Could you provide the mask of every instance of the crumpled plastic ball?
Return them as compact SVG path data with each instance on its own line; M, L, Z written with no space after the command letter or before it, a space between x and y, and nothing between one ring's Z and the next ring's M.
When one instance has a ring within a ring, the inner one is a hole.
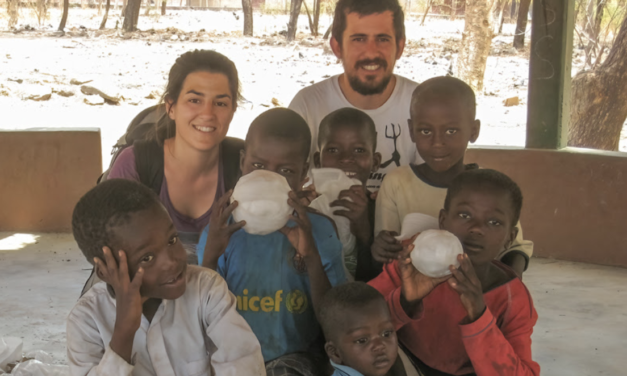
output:
M457 260L457 256L463 253L463 248L458 238L450 232L443 230L426 230L418 235L414 241L414 248L411 253L411 257L412 263L419 272L429 277L436 278L443 277L450 274L449 265L453 265L457 268L460 264Z
M265 170L256 170L241 177L234 188L232 199L238 201L238 205L232 214L236 222L246 220L244 229L247 233L257 235L265 235L283 228L288 221L293 209L288 203L288 194L291 189L285 178L279 174Z

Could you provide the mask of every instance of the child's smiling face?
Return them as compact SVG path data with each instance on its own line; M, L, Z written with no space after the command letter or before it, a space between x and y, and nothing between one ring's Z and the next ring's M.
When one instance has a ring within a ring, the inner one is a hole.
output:
M325 167L338 168L345 172L347 176L354 178L365 184L370 177L370 173L376 171L379 167L381 159L381 155L375 152L376 134L370 134L367 127L356 124L344 124L329 126L324 135L318 135L322 138L320 151L314 154L314 160L316 167Z
M462 244L464 251L469 257L474 266L483 265L491 261L514 240L517 234L516 223L513 223L514 209L511 196L508 192L489 186L484 186L480 188L471 188L463 189L451 199L448 210L442 209L439 216L440 228L448 231L456 235Z
M460 98L435 96L418 102L412 112L415 116L409 120L410 133L420 155L434 172L445 172L462 161L469 142L474 143L479 136L480 121L473 119L469 111Z
M240 165L243 176L257 169L262 169L275 172L285 177L292 190L296 192L300 191L308 170L308 165L305 154L303 151L304 146L302 142L295 142L286 138L260 135L259 132L247 143L246 150L241 152Z
M382 299L372 302L358 311L354 310L346 311L348 317L344 319L340 331L333 340L327 343L327 353L335 363L348 366L358 371L365 376L384 376L394 364L398 353L398 347L395 329L386 302Z
M140 291L142 297L173 300L183 295L186 289L186 280L187 256L182 244L167 212L161 205L154 205L148 209L129 214L130 219L125 223L113 229L113 235L115 246L111 251L119 263L118 251L123 250L126 254L131 281L140 267L145 270Z

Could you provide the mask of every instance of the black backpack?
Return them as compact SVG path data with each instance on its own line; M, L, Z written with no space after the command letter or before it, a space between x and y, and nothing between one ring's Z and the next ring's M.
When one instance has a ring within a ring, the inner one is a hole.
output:
M164 160L163 147L156 141L147 138L147 134L155 128L160 119L166 115L164 106L155 105L141 111L130 123L125 134L115 144L112 151L113 156L109 168L98 178L98 183L107 179L110 170L121 152L130 146L134 146L134 152L137 172L141 183L149 187L159 195L164 177ZM240 175L240 151L244 149L244 141L237 138L226 137L220 145L224 184L226 191L233 189Z

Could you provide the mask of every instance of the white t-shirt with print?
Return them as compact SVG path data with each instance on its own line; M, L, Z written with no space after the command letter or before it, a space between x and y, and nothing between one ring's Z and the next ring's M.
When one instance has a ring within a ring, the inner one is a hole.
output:
M418 164L423 162L416 149L415 145L411 140L408 127L409 109L412 93L418 84L415 82L401 76L395 75L396 79L395 87L391 96L381 107L371 110L362 110L373 119L378 133L377 142L377 150L382 156L381 166L377 172L371 174L367 185L369 190L374 191L378 190L385 175L396 167L408 165L411 163ZM337 75L305 88L298 92L288 107L297 112L307 121L312 133L312 148L311 155L318 150L317 144L318 128L322 119L331 112L344 107L355 107L346 99L339 86L339 75Z

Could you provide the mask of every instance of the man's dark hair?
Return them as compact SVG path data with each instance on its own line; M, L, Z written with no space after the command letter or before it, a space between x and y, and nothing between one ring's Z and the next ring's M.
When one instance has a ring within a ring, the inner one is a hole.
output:
M159 199L151 189L137 182L125 179L110 179L99 184L86 193L79 201L75 207L72 218L72 228L74 237L79 247L89 262L93 264L94 257L104 258L102 248L106 246L112 248L119 241L115 238L114 229L125 224L130 220L131 214L154 207L156 205L161 205Z
M337 332L338 326L342 324L343 320L347 317L351 317L350 311L354 312L362 310L373 302L377 301L384 305L387 304L382 294L371 286L363 282L352 282L334 287L323 296L318 313L319 321L327 340L333 339Z
M424 102L434 97L441 98L458 98L462 104L468 111L474 121L476 114L476 98L473 89L466 83L460 79L448 76L440 76L426 80L417 86L412 95L410 109L410 113L413 120L417 115L416 110L419 103Z
M401 39L405 38L404 11L397 0L339 0L336 5L334 19L332 29L332 35L341 46L342 42L343 34L347 27L347 14L354 13L364 16L391 11L393 15L393 21L397 46Z
M491 189L501 191L509 195L514 213L511 226L515 226L519 220L522 207L523 199L522 193L518 185L510 178L506 175L498 171L490 169L476 169L465 171L458 175L452 182L447 191L444 206L445 211L449 210L451 201L464 189L470 189L486 191Z
M270 137L283 139L292 143L294 142L302 144L302 154L306 162L309 157L312 137L309 127L305 120L299 114L292 110L285 108L276 108L264 112L254 119L249 128L245 141L247 147L253 137Z
M376 150L377 134L375 124L372 118L364 112L355 108L345 107L334 111L325 116L320 123L318 135L318 147L321 148L324 141L332 128L348 125L362 127L367 131L373 143L373 150Z

